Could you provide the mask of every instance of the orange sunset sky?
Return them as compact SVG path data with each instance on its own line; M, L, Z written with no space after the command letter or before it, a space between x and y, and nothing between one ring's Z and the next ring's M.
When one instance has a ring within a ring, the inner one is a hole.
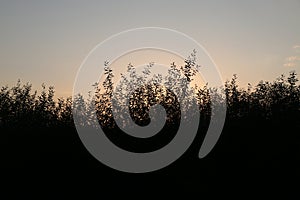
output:
M72 96L72 90L77 71L86 56L96 45L112 35L128 29L153 26L173 29L184 33L192 37L206 49L218 67L224 80L231 78L233 74L237 74L241 85L245 86L248 82L255 84L260 80L273 80L281 74L294 70L300 72L300 0L276 1L267 0L263 1L235 1L231 0L227 1L141 1L81 1L77 0L47 1L30 0L26 1L0 1L0 25L1 29L0 40L0 86L8 85L12 86L19 78L23 82L31 82L36 88L43 83L55 86L57 96ZM144 61L150 62L155 60Z

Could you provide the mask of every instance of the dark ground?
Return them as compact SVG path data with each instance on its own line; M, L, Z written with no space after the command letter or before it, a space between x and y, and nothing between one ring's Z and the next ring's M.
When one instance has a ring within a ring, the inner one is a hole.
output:
M203 160L197 157L203 135L200 131L193 144L182 157L167 167L157 171L144 174L131 174L117 171L105 166L98 161L87 151L73 128L43 129L1 130L2 137L1 142L2 153L1 158L1 172L9 177L21 176L38 180L42 183L50 180L60 183L67 182L82 184L86 182L94 182L99 185L115 187L136 187L159 186L166 187L171 186L189 188L197 188L202 191L215 187L226 187L230 185L242 187L253 182L254 186L271 184L279 187L298 182L300 177L300 141L299 136L300 124L295 124L291 126L277 123L261 122L256 124L240 122L233 125L226 123L220 139L213 150ZM78 181L83 179L84 182Z

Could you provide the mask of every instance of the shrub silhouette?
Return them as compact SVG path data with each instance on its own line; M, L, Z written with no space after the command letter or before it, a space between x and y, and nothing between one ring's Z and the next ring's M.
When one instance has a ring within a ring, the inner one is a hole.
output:
M28 83L22 85L19 79L17 84L11 88L9 88L6 86L1 88L0 95L0 126L3 128L24 128L28 127L35 128L41 127L42 128L49 128L59 126L68 126L72 125L73 121L72 116L72 101L71 97L65 98L59 98L56 102L54 99L54 93L55 95L54 87L50 86L46 91L46 87L43 83L41 92L39 96L36 91L32 92L32 85Z
M22 150L24 155L23 162L27 164L41 162L41 154L52 155L54 151L57 158L51 160L54 164L56 159L68 166L87 162L89 166L97 166L97 162L89 160L89 155L85 151L77 135L73 122L72 109L86 114L81 123L88 127L94 119L90 115L95 112L98 122L112 141L119 146L132 152L146 152L158 149L170 141L176 133L181 119L188 121L188 117L182 115L181 110L187 110L190 118L194 113L189 107L191 103L196 102L199 108L201 115L198 133L192 147L188 150L185 162L190 162L190 164L177 164L185 170L185 166L190 166L188 170L195 174L199 169L212 170L218 165L236 170L236 166L241 166L243 170L256 168L263 169L294 169L299 176L299 152L300 138L299 134L300 104L300 88L295 70L290 72L287 78L283 75L272 82L266 81L261 81L255 86L248 84L248 88L240 88L237 83L237 75L233 75L232 79L225 82L224 91L226 98L213 91L217 91L221 88L211 88L209 84L188 88L183 85L191 83L195 75L194 71L196 55L194 51L185 61L184 66L178 66L172 62L167 75L164 79L160 74L151 74L152 62L142 71L142 75L138 75L134 66L129 64L127 68L128 77L122 74L118 86L114 87L113 79L115 75L112 69L105 62L105 80L101 83L95 83L95 94L90 94L89 100L78 94L72 102L72 97L54 99L54 86L47 87L43 84L40 94L32 90L32 85L28 83L22 85L19 79L16 85L10 88L5 86L0 89L0 123L1 137L10 140L20 140L16 147L16 151ZM213 161L206 161L206 165L200 166L197 156L200 146L209 124L212 113L211 104L212 97L220 103L226 100L227 112L225 125L220 140L210 155ZM129 126L130 124L124 116L113 116L114 112L120 111L129 115L136 124L144 126L150 123L149 112L150 106L160 104L166 109L167 119L164 127L157 137L142 139L131 138L123 134L119 126ZM4 162L10 167L19 165L9 159L14 156L9 154ZM12 144L8 142L1 145L8 150ZM179 100L186 96L184 104L180 104ZM122 124L116 124L115 118L119 118ZM44 136L42 146L36 146ZM66 153L71 151L73 152L73 157ZM128 99L129 109L125 106ZM50 161L43 160L49 166ZM143 87L134 88L138 84ZM27 148L32 148L28 154Z

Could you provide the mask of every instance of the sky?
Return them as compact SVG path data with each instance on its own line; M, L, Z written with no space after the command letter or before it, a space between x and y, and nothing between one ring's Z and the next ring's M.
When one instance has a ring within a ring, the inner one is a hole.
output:
M23 82L29 82L38 87L43 83L55 86L57 96L72 96L72 90L77 71L84 59L95 46L109 37L122 31L135 28L152 26L173 29L186 34L193 38L205 48L217 65L224 80L231 78L233 74L237 74L239 82L242 86L248 83L256 84L261 80L273 80L281 74L294 70L300 74L300 0L275 1L265 0L241 1L235 0L203 1L197 0L193 1L159 0L113 1L115 0L101 1L55 0L51 1L39 0L18 1L14 0L0 0L0 85L14 85L19 78Z

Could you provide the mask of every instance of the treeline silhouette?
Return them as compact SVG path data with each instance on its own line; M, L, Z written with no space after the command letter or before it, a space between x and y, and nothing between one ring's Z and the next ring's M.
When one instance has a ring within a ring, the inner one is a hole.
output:
M76 167L80 166L104 170L102 175L116 172L105 167L96 161L85 149L77 135L73 120L72 108L80 107L87 117L84 122L88 127L91 112L96 112L97 120L107 135L116 145L133 152L146 152L161 148L173 138L178 128L181 118L186 121L193 115L193 111L189 109L189 105L194 102L198 105L201 115L198 133L194 142L189 150L176 163L156 173L165 173L189 179L195 179L200 176L203 171L211 175L240 172L251 173L261 172L270 173L276 171L283 175L287 170L299 176L300 150L300 88L296 72L292 70L286 78L283 74L273 82L263 81L253 86L249 84L247 88L240 88L237 83L237 75L225 83L224 91L226 98L219 95L212 97L212 92L221 88L210 88L208 84L189 88L183 86L190 83L195 75L195 53L185 60L185 65L180 67L172 63L165 79L160 75L155 74L149 79L151 75L151 63L142 71L142 75L138 75L134 66L129 63L127 71L129 76L122 75L118 86L114 89L113 76L113 70L106 64L104 82L94 84L96 93L87 100L81 95L77 95L73 101L71 97L55 99L54 87L42 85L42 91L38 94L29 83L23 84L19 81L12 88L5 86L0 89L0 122L2 162L1 167L32 167L45 168ZM221 137L214 149L206 158L199 160L197 156L212 114L211 103L211 98L218 98L219 102L226 101L227 113L225 124ZM124 116L114 116L113 113L127 113L137 125L145 126L150 123L149 108L156 104L161 104L166 110L167 118L165 126L157 136L147 139L139 139L131 137L121 131L121 126L131 125ZM182 109L186 109L189 116L181 116ZM180 104L178 99L184 99L184 104ZM121 124L115 124L118 117ZM135 89L136 85L144 85Z
M261 81L255 86L248 85L248 89L240 88L237 84L237 74L230 81L226 81L225 87L227 110L227 121L239 120L264 121L271 121L275 123L289 122L292 124L297 122L299 118L300 100L300 86L296 84L298 81L296 72L292 71L287 78L283 74L273 82L265 81ZM32 91L32 85L28 83L22 85L19 79L17 84L10 88L7 86L2 87L0 91L0 128L43 128L68 127L73 127L72 108L73 104L72 97L54 99L55 92L53 85L48 88L43 84L41 93L37 95L37 91ZM144 125L149 123L149 108L156 104L160 104L173 110L167 113L178 117L180 110L176 95L169 90L162 86L161 82L157 84L145 85L137 90L130 94L129 101L131 116L137 124ZM111 106L112 87L113 83L109 82L110 89L104 88L106 91L100 95L100 88L95 97L95 108L93 104L90 109L96 109L99 121L103 127L107 126L111 128L115 126L112 115ZM194 95L186 94L196 98L203 117L210 114L210 93L212 89L206 85L201 88L197 87ZM125 94L127 91L116 88L120 91L116 95L117 101L128 98ZM81 105L83 101L87 108L89 101L85 101L79 94L75 101L76 105ZM132 86L135 82L127 82L128 85ZM168 115L169 123L173 117Z

